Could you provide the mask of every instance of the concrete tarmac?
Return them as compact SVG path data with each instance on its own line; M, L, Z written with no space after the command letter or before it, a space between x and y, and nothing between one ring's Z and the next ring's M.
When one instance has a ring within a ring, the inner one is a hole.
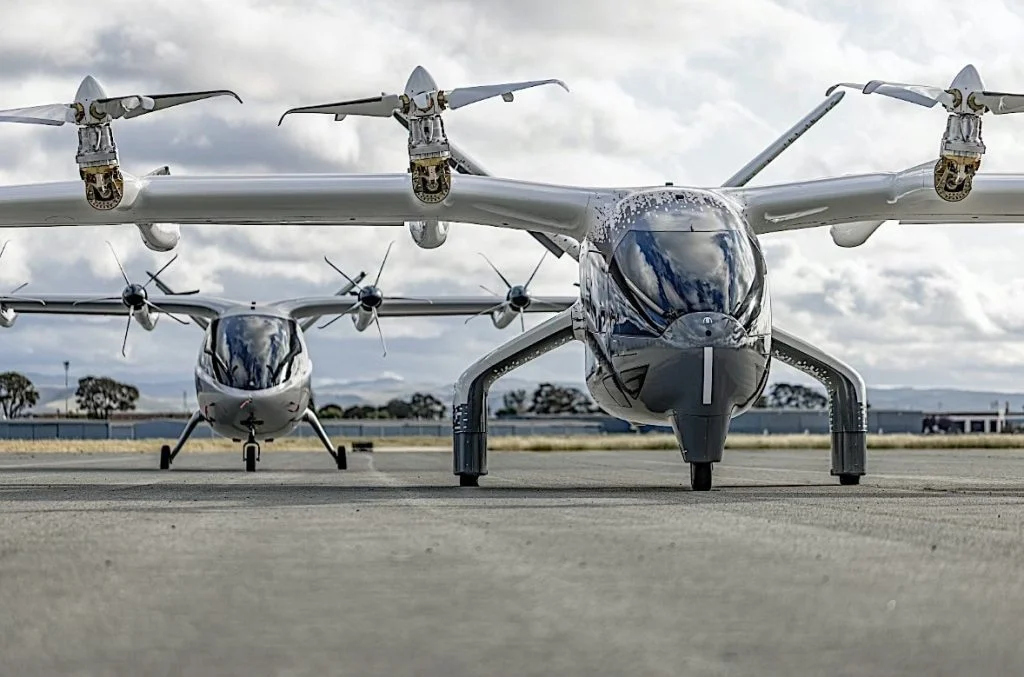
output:
M336 471L326 453L276 453L268 446L256 473L245 473L240 453L181 453L172 471L157 471L157 454L0 455L0 673L12 675L278 675L439 676L752 675L1003 675L1024 674L1024 451L869 451L869 474L858 487L842 487L828 474L828 451L727 451L710 493L689 492L687 466L672 452L491 453L490 473L476 489L457 488L448 454L430 452L350 454L349 471Z

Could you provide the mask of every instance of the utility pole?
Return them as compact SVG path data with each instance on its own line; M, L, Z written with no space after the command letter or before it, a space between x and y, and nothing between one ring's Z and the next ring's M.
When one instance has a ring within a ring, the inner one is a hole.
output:
M66 360L63 363L65 374L65 417L70 417L69 410L69 370L70 362Z

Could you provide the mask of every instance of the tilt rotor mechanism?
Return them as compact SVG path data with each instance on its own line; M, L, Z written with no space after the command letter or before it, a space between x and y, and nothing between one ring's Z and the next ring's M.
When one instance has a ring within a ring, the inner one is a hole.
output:
M525 322L523 314L533 303L544 305L543 301L537 301L532 298L529 291L529 287L548 253L546 250L527 280L524 284L512 284L500 270L482 253L480 254L505 285L507 290L503 301L466 319L466 323L476 317L483 315L490 315L492 322L496 328L501 329L506 327L518 316L520 320L521 331L525 331ZM484 286L480 285L483 290L498 298L502 296Z
M152 95L132 95L110 98L96 79L87 75L81 83L72 102L0 110L0 122L6 122L60 126L70 123L78 126L78 148L76 156L88 203L97 210L109 210L118 206L124 195L124 178L119 168L118 154L111 126L113 120L130 119L175 106L218 96L230 96L242 103L237 94L229 90L218 90Z
M388 352L379 320L379 309L385 303L385 298L379 286L383 270L394 242L392 241L388 246L373 283L364 287L359 285L357 281L346 274L325 256L325 262L352 285L349 295L355 296L355 303L342 313L317 328L323 329L329 326L345 315L351 314L353 323L357 331L363 332L371 323L376 326L380 340L384 358ZM388 299L419 301L430 303L430 299L389 295Z
M408 151L413 192L424 203L432 204L442 202L450 192L451 185L450 148L442 117L443 110L452 110L498 96L508 103L514 100L513 92L548 84L555 84L568 91L568 87L561 80L549 79L441 90L434 79L424 67L418 65L409 76L403 94L383 93L379 96L290 109L283 114L278 124L291 113L316 113L333 115L337 122L349 115L387 117L399 112L408 118Z
M873 80L865 84L840 82L827 90L827 95L839 87L859 88L865 94L875 93L930 108L940 103L948 113L946 128L940 144L940 156L934 168L933 184L938 196L947 201L956 202L964 199L971 191L973 176L977 173L986 150L982 137L982 115L990 112L996 115L1024 112L1024 95L985 90L980 74L973 65L968 64L955 77L947 88Z
M177 254L154 274L149 274L150 280L144 284L133 283L128 277L111 243L107 241L109 247L124 281L125 286L119 296L99 297L75 302L73 305L87 305L95 302L120 300L128 311L128 317L122 345L122 356L126 357L127 339L133 318L148 331L152 331L155 327L158 318L149 314L153 311L167 315L181 324L190 324L161 308L149 300L147 288L177 259Z

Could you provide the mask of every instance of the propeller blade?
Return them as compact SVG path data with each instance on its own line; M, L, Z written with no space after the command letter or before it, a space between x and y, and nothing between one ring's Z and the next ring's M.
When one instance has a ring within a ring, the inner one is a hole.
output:
M501 309L507 305L503 302L472 315L465 320L464 324L468 324L469 321L475 318L483 315L488 314Z
M506 101L512 101L512 92L518 91L547 84L556 84L569 92L568 88L563 81L556 79L542 80L459 88L446 92L447 107L452 110L500 95Z
M840 87L859 89L866 94L876 93L893 98L906 101L929 108L940 102L945 107L953 107L953 97L942 88L938 87L900 83L892 83L878 80L874 80L865 84L853 83L839 83L830 87L826 92L826 96L830 95L834 90Z
M96 117L101 119L108 116L112 119L122 118L139 108L143 109L143 113L153 110L155 104L152 98L136 95L118 98L107 98L94 101L91 106L91 113Z
M521 333L525 333L525 327L524 314L522 311L518 311L521 327Z
M132 285L112 245L109 241L106 241L114 257L118 267L122 275L126 285Z
M494 264L481 252L478 252L490 266L497 274L501 280L505 283L508 289L512 288L511 284Z
M540 267L544 261L548 251L545 250L542 255L542 256L537 265L529 277L524 285L524 291L527 290L530 284L534 278Z
M361 288L357 282L351 278L339 268L334 264L325 256L324 259L327 263L330 266L343 277L351 284L352 284L355 290L361 290Z
M381 325L380 327L379 317L376 309L372 309L372 320L376 327L377 328L382 347L383 353L382 357L386 357L387 353L387 349L382 330Z
M98 297L82 300L76 301L71 305L76 306L82 304L86 304L95 302L108 301L121 300L121 296L110 296L106 297Z
M127 321L123 340L122 349L122 356L126 358L126 350L127 340L132 321L132 316L130 312L127 319Z
M153 95L134 97L142 100L142 104L127 111L124 115L125 119L135 118L148 113L162 110L172 107L220 96L230 96L241 104L243 103L239 95L230 90L208 90L202 91ZM152 102L152 107L149 107L148 102Z
M2 257L9 243L9 239L3 243L2 248L0 248L0 257ZM27 285L29 283L24 283ZM20 286L19 289L21 288Z
M17 292L26 287L30 283L26 282L13 289L8 293L11 295L16 294ZM2 256L2 250L0 250L0 256ZM6 247L6 242L4 246Z
M995 115L1024 112L1024 94L1003 93L999 92L982 91L974 94L974 102L984 105Z
M150 275L150 280L143 285L143 289L147 288L151 284L155 281L157 277L167 269L178 258L177 254L165 264L154 274ZM125 278L127 282L127 275Z
M348 309L343 313L338 315L326 323L318 326L319 329L323 329L329 326L343 317L347 315L355 310L361 306L361 304L357 302Z
M38 303L45 306L45 301L41 299L20 296L16 296L16 293L26 287L30 283L26 282L11 290L12 291L7 295L2 297L1 301L25 302ZM0 249L0 255L2 255L2 249Z
M402 106L400 96L396 94L384 94L379 96L333 103L293 108L286 111L278 121L279 126L287 115L295 113L318 113L335 115L336 122L342 120L345 116L350 115L380 117L390 117L396 110L400 110Z
M49 104L29 107L0 110L0 122L7 122L60 126L66 123L74 123L77 118L76 109L66 104Z
M175 315L161 308L147 299L144 301L145 305L154 310L170 317L174 320L184 325L188 325L190 322L183 320Z
M386 251L374 282L372 286L377 287L379 283L381 276L383 270L392 247L395 241L391 241L388 246Z
M483 285L478 285L479 287L493 296L500 298L502 296L494 292L485 286Z

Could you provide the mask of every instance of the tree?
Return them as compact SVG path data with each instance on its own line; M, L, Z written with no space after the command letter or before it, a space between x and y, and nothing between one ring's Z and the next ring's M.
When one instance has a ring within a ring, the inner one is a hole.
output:
M525 389L517 389L509 391L504 394L502 399L503 407L495 413L497 417L514 416L520 416L528 412L530 407L527 402L527 393Z
M378 408L366 405L354 405L345 409L342 414L341 418L348 419L366 419L377 418L377 409Z
M767 398L768 406L775 408L814 409L825 409L828 404L828 398L822 393L817 390L799 384L777 383L772 386Z
M0 373L0 405L5 419L17 418L23 415L27 409L35 405L38 401L38 393L31 381L22 374L15 372Z
M317 416L322 419L337 419L344 418L344 411L338 404L328 404L317 411Z
M398 398L394 398L386 403L379 413L387 414L383 417L398 419L406 419L412 417L412 406L407 402Z
M536 414L569 414L590 413L596 411L596 407L582 391L573 387L563 387L548 383L543 383L534 391L529 411Z
M416 393L411 396L409 402L412 418L423 420L439 420L444 418L447 408L440 400L431 394L423 393Z
M99 377L87 376L79 380L75 395L78 408L86 412L88 418L99 418L108 419L112 411L129 411L134 410L139 396L139 390L133 386L121 383L106 377Z

